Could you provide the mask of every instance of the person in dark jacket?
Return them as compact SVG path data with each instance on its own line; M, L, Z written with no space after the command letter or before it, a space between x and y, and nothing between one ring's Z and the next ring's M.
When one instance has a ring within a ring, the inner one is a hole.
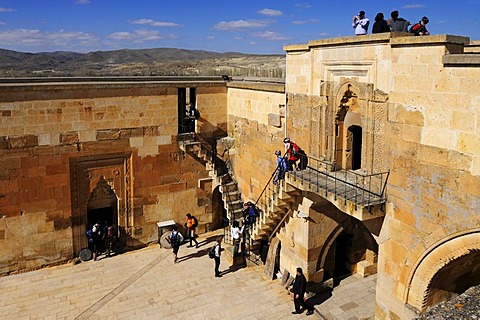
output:
M308 310L306 315L310 315L314 313L313 307L309 305L305 302L304 297L306 292L306 288L307 282L305 277L303 274L302 268L298 267L292 290L291 291L294 295L294 301L295 311L292 312L292 314L301 314L302 312L301 307Z
M426 26L429 22L429 20L425 15L420 21L411 27L410 32L411 33L412 33L416 36L423 36L430 35L430 33L426 28Z
M375 16L375 21L373 25L372 32L372 34L379 33L389 32L391 31L389 26L388 26L383 14L384 13L377 13L376 18Z
M387 23L390 28L392 32L408 32L408 27L411 23L403 18L399 18L399 12L396 10L391 12L391 19L387 19Z

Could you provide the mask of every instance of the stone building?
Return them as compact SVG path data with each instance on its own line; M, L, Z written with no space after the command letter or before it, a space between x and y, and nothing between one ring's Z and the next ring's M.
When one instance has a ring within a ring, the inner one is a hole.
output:
M239 219L242 201L255 201L262 210L248 244L269 243L268 265L293 273L297 265L302 267L309 281L322 282L356 273L366 277L377 272L375 316L379 319L412 319L429 307L480 283L480 231L477 210L480 199L480 56L478 48L469 38L445 35L414 37L403 34L377 34L368 36L327 39L285 47L287 74L284 82L228 78L168 78L58 79L54 81L27 80L5 81L0 85L0 215L0 273L7 273L65 261L75 256L86 244L85 229L97 217L111 219L118 228L122 239L132 248L157 240L156 222L169 219L181 222L186 211L199 216L202 232L222 226L222 218ZM274 151L283 148L283 138L288 136L308 154L308 169L290 172L278 187L270 183L275 167ZM196 125L197 137L183 140L181 121L186 102L195 103L202 114Z

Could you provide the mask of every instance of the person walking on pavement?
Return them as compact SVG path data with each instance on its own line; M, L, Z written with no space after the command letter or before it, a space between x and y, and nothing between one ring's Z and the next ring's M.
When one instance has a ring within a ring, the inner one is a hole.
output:
M199 245L197 240L196 239L196 235L195 233L197 225L198 227L198 222L197 218L189 213L187 213L186 216L186 221L184 225L187 230L189 237L190 243L189 247L192 247L192 241L196 243L196 247L197 249Z
M179 232L178 233L178 228L175 224L172 229L173 229L171 234L170 239L173 251L174 263L177 263L178 257L178 253L180 245L182 244L184 239L183 238L182 234Z
M292 312L292 314L300 314L304 311L300 308L302 307L308 310L306 315L310 315L314 313L313 307L307 304L305 300L306 286L307 282L303 272L302 268L298 267L297 269L296 276L294 281L293 288L291 291L294 295L294 301L295 311Z
M221 244L222 238L220 237L218 237L213 249L214 250L215 272L215 277L221 277L220 271L219 270L220 264L221 248Z

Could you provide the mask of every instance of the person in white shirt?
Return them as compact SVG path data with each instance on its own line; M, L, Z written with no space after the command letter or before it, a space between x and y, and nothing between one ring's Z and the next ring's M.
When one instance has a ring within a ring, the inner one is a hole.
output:
M368 30L369 23L369 19L365 17L365 13L363 10L359 12L359 14L353 17L353 21L352 25L355 30L355 35L363 35L367 34Z
M244 228L244 226L243 225L241 229L239 226L239 222L237 221L233 221L233 224L231 228L231 237L234 244L234 257L238 255L239 250L239 246L241 241L240 235L243 234Z
M220 263L221 249L221 245L222 237L218 237L218 238L215 244L214 249L215 254L214 258L215 264L215 277L222 277L219 270Z

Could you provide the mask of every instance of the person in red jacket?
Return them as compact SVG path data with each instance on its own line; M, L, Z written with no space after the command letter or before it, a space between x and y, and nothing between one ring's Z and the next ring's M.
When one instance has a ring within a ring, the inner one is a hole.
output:
M294 165L298 170L302 169L298 166L297 165L297 161L301 159L302 153L302 151L300 147L294 142L289 138L285 138L284 141L285 146L286 150L286 158L288 162L288 170L292 172Z
M430 35L430 33L426 28L426 26L429 22L429 20L425 15L420 21L412 26L410 30L410 33L412 33L416 36L421 36Z

